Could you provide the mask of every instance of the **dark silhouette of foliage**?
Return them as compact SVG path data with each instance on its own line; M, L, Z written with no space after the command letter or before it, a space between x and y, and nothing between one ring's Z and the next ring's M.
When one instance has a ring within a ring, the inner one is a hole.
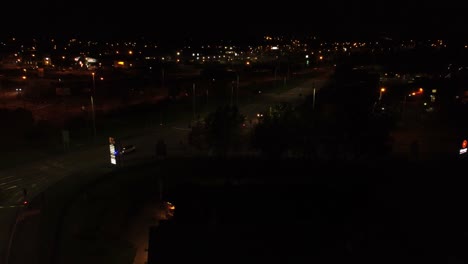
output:
M196 122L192 127L190 133L189 131L188 139L188 143L196 149L198 150L202 150L206 148L207 146L207 139L206 141L207 130L205 124L202 122Z
M375 158L387 155L391 152L392 141L391 132L395 125L395 117L390 113L377 115L372 112L373 106L379 95L378 81L375 74L360 70L356 71L352 67L344 66L338 70L328 87L321 89L317 95L320 100L315 101L309 96L305 102L294 109L290 105L282 104L272 106L268 112L254 129L252 140L252 146L270 158L282 158L288 152L296 157L310 159L333 160L341 159L351 160Z
M203 140L206 139L206 144L213 152L217 156L223 157L226 156L229 150L237 148L241 145L243 134L243 125L245 120L245 116L241 114L236 106L232 106L226 105L227 106L218 107L216 111L208 115L205 119L205 126L203 129L200 125L196 125L192 130L193 131L189 137L189 141L196 146L203 146Z
M18 109L12 111L10 117L10 121L12 121L10 124L13 131L23 133L28 129L30 129L34 124L34 119L31 111L27 110L23 108L16 108Z
M89 136L91 131L90 121L86 118L82 116L77 116L69 119L65 122L65 126L63 127L67 130L70 131L70 137L75 138L83 138Z
M230 149L234 149L239 146L242 140L243 134L242 130L245 118L242 114L240 114L236 106L224 106L218 108L215 112L211 113L205 118L204 122L197 122L193 125L188 137L188 143L192 146L199 150L203 150L207 148L211 149L216 156L225 156Z
M272 106L259 122L254 129L252 136L252 146L257 149L258 149L265 155L270 158L281 158L288 150L292 148L296 139L300 137L300 126L297 114L291 105L283 103Z
M31 111L27 110L23 108L18 108L14 110L4 109L0 109L0 118L1 122L0 136L8 140L3 140L8 144L14 144L19 141L23 141L26 134L34 125L34 119L32 115Z
M61 139L60 138L60 134L57 128L56 128L49 122L45 120L40 120L29 130L28 130L26 134L26 138L29 142L29 143L34 145L37 146L42 146L47 145L51 143L57 143L52 141Z

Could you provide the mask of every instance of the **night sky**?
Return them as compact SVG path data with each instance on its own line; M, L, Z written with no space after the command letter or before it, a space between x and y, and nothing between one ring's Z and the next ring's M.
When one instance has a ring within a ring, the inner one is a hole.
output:
M376 1L369 3L362 1L331 0L322 2L312 1L287 1L277 4L273 2L234 2L225 1L212 3L172 1L165 2L136 0L125 2L95 1L85 0L77 2L69 1L45 1L26 3L19 1L10 3L9 9L18 11L12 12L1 12L0 21L3 25L1 35L49 36L77 36L103 38L142 37L162 39L205 38L235 38L248 39L255 35L272 34L300 35L317 33L328 37L350 37L357 38L388 34L398 37L439 37L464 38L468 32L467 25L466 10L449 1L435 3L407 1Z

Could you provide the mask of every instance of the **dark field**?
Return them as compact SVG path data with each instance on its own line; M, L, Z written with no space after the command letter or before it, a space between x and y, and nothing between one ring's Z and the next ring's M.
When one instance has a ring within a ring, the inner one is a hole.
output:
M194 164L194 172L200 173L203 167L203 176L212 177L209 181L203 180L169 184L166 195L177 207L174 218L153 230L154 245L150 250L149 264L153 257L162 263L190 261L209 263L292 263L310 263L316 261L322 263L354 262L365 263L417 263L435 260L446 263L463 263L466 243L466 216L463 208L467 198L463 185L463 175L456 172L466 160L450 163L427 163L385 162L377 164L348 164L340 163L318 164L303 162L284 162L280 163L260 162L255 165L244 162L221 162L214 166Z

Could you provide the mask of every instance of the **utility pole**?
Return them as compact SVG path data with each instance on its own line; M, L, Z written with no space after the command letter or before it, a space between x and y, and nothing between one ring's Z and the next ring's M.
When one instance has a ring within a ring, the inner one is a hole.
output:
M313 104L312 106L314 111L315 109L316 95L316 91L315 82L314 80L312 84L313 86Z
M195 98L196 94L195 83L193 83L193 92L192 90L193 94L193 119L195 122L196 118L196 96Z
M236 91L236 105L238 105L239 93L239 75L237 72L237 76Z
M96 127L95 114L94 101L93 96L95 93L95 74L96 73L92 72L93 90L92 89L90 99L91 103L92 113L93 131L93 137L96 138Z
M0 75L0 90L2 98L1 99L5 107L6 104L5 97L5 92L2 85L3 81L3 75Z
M165 77L165 75L164 66L162 66L161 71L162 71L161 75L162 73L161 77L162 75L161 82L161 88L164 88L165 79L164 81Z
M164 125L163 124L162 115L162 110L160 110L160 126Z
M313 103L312 107L313 105L313 110L315 110L315 106L316 96L316 89L314 86L313 91Z
M230 97L231 101L230 99L230 105L233 106L233 98L234 90L233 92L234 88L234 83L232 80L231 85L231 99Z

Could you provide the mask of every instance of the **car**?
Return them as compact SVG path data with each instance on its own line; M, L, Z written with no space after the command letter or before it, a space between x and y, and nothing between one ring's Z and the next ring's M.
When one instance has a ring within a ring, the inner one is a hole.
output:
M122 147L120 151L120 154L123 155L134 152L136 149L137 148L133 145L127 145L123 147Z

